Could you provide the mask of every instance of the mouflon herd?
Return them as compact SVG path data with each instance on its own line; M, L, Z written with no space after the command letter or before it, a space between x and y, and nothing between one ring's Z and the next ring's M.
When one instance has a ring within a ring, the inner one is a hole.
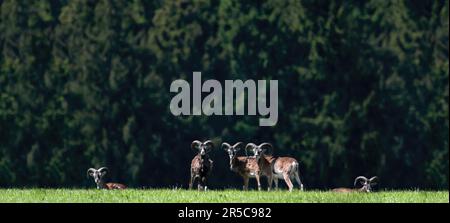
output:
M243 190L248 190L249 179L253 178L257 181L258 190L262 190L261 181L262 176L267 179L267 190L270 191L272 187L272 183L275 183L275 189L278 189L278 180L281 179L285 182L290 192L294 189L293 179L297 183L300 190L303 191L304 187L299 174L299 163L295 158L289 157L278 157L273 155L273 146L269 143L262 143L258 145L249 142L245 147L245 156L237 156L238 152L243 148L243 142L238 142L232 145L224 141L220 147L229 155L229 169L241 176L243 180ZM207 190L207 180L213 169L213 162L208 154L215 148L214 144L210 139L203 142L195 139L191 144L191 149L195 150L197 154L191 161L190 172L189 189L193 188L195 182L197 182L197 190ZM89 168L87 174L93 178L96 184L98 189L126 189L127 187L123 184L117 183L105 182L105 176L108 170L105 166L98 169ZM377 183L378 177L375 176L369 179L363 176L357 176L354 182L355 187L359 182L362 187L358 188L337 188L330 190L334 192L365 192L367 193L372 191L372 186ZM252 156L247 155L250 151Z

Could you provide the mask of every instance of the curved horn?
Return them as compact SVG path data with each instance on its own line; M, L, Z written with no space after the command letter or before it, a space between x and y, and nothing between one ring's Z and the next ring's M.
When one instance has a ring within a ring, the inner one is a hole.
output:
M267 147L271 149L270 151L272 151L268 154L272 154L273 152L273 146L269 143L263 143L258 146L260 148ZM268 149L264 149L265 153L267 150Z
M261 148L265 146L268 146L272 148L274 147L269 143L261 143L261 144L257 146L260 148Z
M108 168L106 167L102 167L97 170L100 172L107 172L108 170Z
M96 171L96 169L94 168L89 168L87 171L87 175L91 176L91 173Z
M240 149L240 147L242 144L242 142L239 142L235 143L232 147L235 149Z
M214 148L214 145L212 141L210 140L206 140L208 141L203 142L203 144L208 146L208 149L210 149Z
M257 147L257 145L253 143L248 143L245 148L245 152L247 157L248 157L248 149L253 149Z
M106 175L107 171L108 173L108 168L106 167L102 167L97 170L98 171L99 171L101 175L102 176Z
M258 146L256 144L252 143L248 143L245 148L245 150L249 149L250 146L250 149L256 148Z
M198 149L201 144L203 144L198 140L194 140L191 144L191 149Z
M375 176L373 177L368 180L370 184L374 185L377 184L378 178L379 177Z
M357 177L356 177L354 182L354 186L356 186L356 183L360 180L364 180L366 182L369 180L365 177L363 176L359 176Z
M222 148L227 149L228 149L232 146L231 145L225 142L223 142L221 146ZM226 148L224 148L224 147L225 147Z

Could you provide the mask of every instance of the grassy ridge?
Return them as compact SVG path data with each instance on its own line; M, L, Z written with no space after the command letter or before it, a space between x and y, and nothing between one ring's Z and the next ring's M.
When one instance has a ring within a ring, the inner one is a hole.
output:
M117 190L113 191L89 189L90 190L78 189L0 189L0 202L94 202L98 203L107 202L119 203L134 202L158 203L161 202L167 203L188 202L198 203L205 202L253 202L258 203L262 202L275 203L342 203L414 203L449 203L449 191L384 191L367 194L362 193L342 194L330 192L318 191L306 191L308 192L295 191L291 193L284 191L261 192L255 191L221 190L202 192L182 190L158 189L132 189L120 191Z

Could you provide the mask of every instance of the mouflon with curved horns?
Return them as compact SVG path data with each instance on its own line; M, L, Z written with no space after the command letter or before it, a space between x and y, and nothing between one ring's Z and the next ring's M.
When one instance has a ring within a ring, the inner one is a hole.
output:
M214 148L214 145L210 139L204 142L198 141L200 140L196 140L191 143L191 148L197 150L197 155L192 159L191 164L191 173L189 185L189 189L192 189L194 183L197 178L199 179L198 186L198 190L207 189L206 183L207 179L211 172L213 167L213 161L209 157L208 153Z
M243 178L244 182L243 190L248 190L249 178L255 178L260 186L260 174L264 175L265 173L261 171L259 166L255 157L243 156L237 156L237 154L240 150L243 143L239 142L233 145L226 142L222 143L222 148L228 153L230 161L229 160L230 170L235 172L239 174Z
M87 172L88 175L94 178L94 180L97 185L97 189L125 189L126 187L125 185L117 183L105 183L105 182L104 178L108 171L108 168L104 167L102 167L98 169L93 168L89 168Z
M290 191L292 191L294 186L291 180L293 177L298 184L301 190L303 191L303 185L300 179L299 172L299 164L297 160L291 157L273 157L273 146L269 143L264 143L257 145L253 143L248 143L245 149L252 149L254 154L258 161L259 166L266 172L270 170L272 179L275 184L275 188L278 189L278 180L283 178ZM271 183L269 183L269 187L271 187ZM270 153L268 152L270 148Z
M354 182L354 186L356 186L358 182L363 186L360 188L336 188L331 191L338 192L366 192L368 193L372 191L372 186L376 185L379 177L375 176L369 179L363 176L359 176L357 177L356 177Z

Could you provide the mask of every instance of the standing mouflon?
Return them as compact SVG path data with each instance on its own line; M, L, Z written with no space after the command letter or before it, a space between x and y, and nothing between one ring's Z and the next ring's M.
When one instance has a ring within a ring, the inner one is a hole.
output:
M213 161L210 159L208 154L214 146L211 140L208 140L203 143L197 140L192 142L191 147L193 149L197 149L198 153L193 159L191 163L191 173L189 185L189 189L192 189L194 183L197 178L199 179L198 186L198 190L207 189L206 183L208 175L211 173L213 166Z

